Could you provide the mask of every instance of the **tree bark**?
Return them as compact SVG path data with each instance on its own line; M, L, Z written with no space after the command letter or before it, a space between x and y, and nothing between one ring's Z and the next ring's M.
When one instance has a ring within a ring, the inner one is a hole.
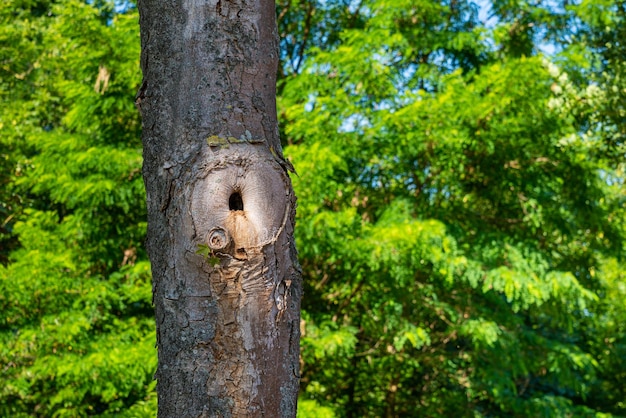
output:
M148 211L147 249L152 263L153 293L157 325L159 417L234 417L253 416L284 417L295 416L299 379L299 320L301 277L293 237L295 199L287 171L292 166L283 158L278 133L275 98L278 44L273 0L139 0L143 81L136 100L143 119L144 169Z

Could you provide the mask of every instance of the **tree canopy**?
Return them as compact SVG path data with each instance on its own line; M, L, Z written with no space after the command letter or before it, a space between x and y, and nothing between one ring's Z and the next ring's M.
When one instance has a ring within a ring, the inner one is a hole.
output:
M625 179L626 91L625 5L621 0L580 1L278 0L276 5L281 39L278 110L284 149L299 174L292 177L298 200L296 238L304 276L302 324L302 372L299 417L486 416L626 416L626 246ZM149 263L142 247L146 229L139 116L132 102L140 83L138 12L131 1L9 0L0 5L0 99L0 383L0 416L155 416L154 374L156 359Z

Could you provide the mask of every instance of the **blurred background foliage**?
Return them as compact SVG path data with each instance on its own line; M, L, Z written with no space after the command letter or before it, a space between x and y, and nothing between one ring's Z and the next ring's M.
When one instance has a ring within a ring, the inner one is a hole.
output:
M285 152L300 174L292 179L299 199L296 238L304 273L301 417L358 417L443 416L482 417L626 416L626 216L625 212L626 58L626 4L618 0L579 1L277 0L282 57L278 85L278 109ZM140 118L132 103L140 82L138 16L133 2L101 0L5 0L0 7L0 324L0 417L155 416L156 406L153 377L156 361L149 264L142 246L146 224L141 166Z

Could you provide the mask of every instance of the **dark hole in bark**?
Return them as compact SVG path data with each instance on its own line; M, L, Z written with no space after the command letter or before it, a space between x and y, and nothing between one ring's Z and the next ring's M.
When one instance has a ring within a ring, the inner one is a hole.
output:
M229 199L229 209L233 211L242 211L244 210L243 201L241 196L239 192L236 192L232 193Z

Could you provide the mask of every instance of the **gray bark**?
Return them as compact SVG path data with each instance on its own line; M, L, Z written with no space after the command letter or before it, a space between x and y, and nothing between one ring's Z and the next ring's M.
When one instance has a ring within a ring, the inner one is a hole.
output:
M291 165L283 159L276 118L275 89L278 49L274 2L269 0L139 0L143 82L136 101L143 119L144 169L148 211L147 249L152 263L154 301L157 325L159 417L234 417L253 416L284 417L295 416L299 379L299 319L301 279L293 238L295 199L287 171Z

